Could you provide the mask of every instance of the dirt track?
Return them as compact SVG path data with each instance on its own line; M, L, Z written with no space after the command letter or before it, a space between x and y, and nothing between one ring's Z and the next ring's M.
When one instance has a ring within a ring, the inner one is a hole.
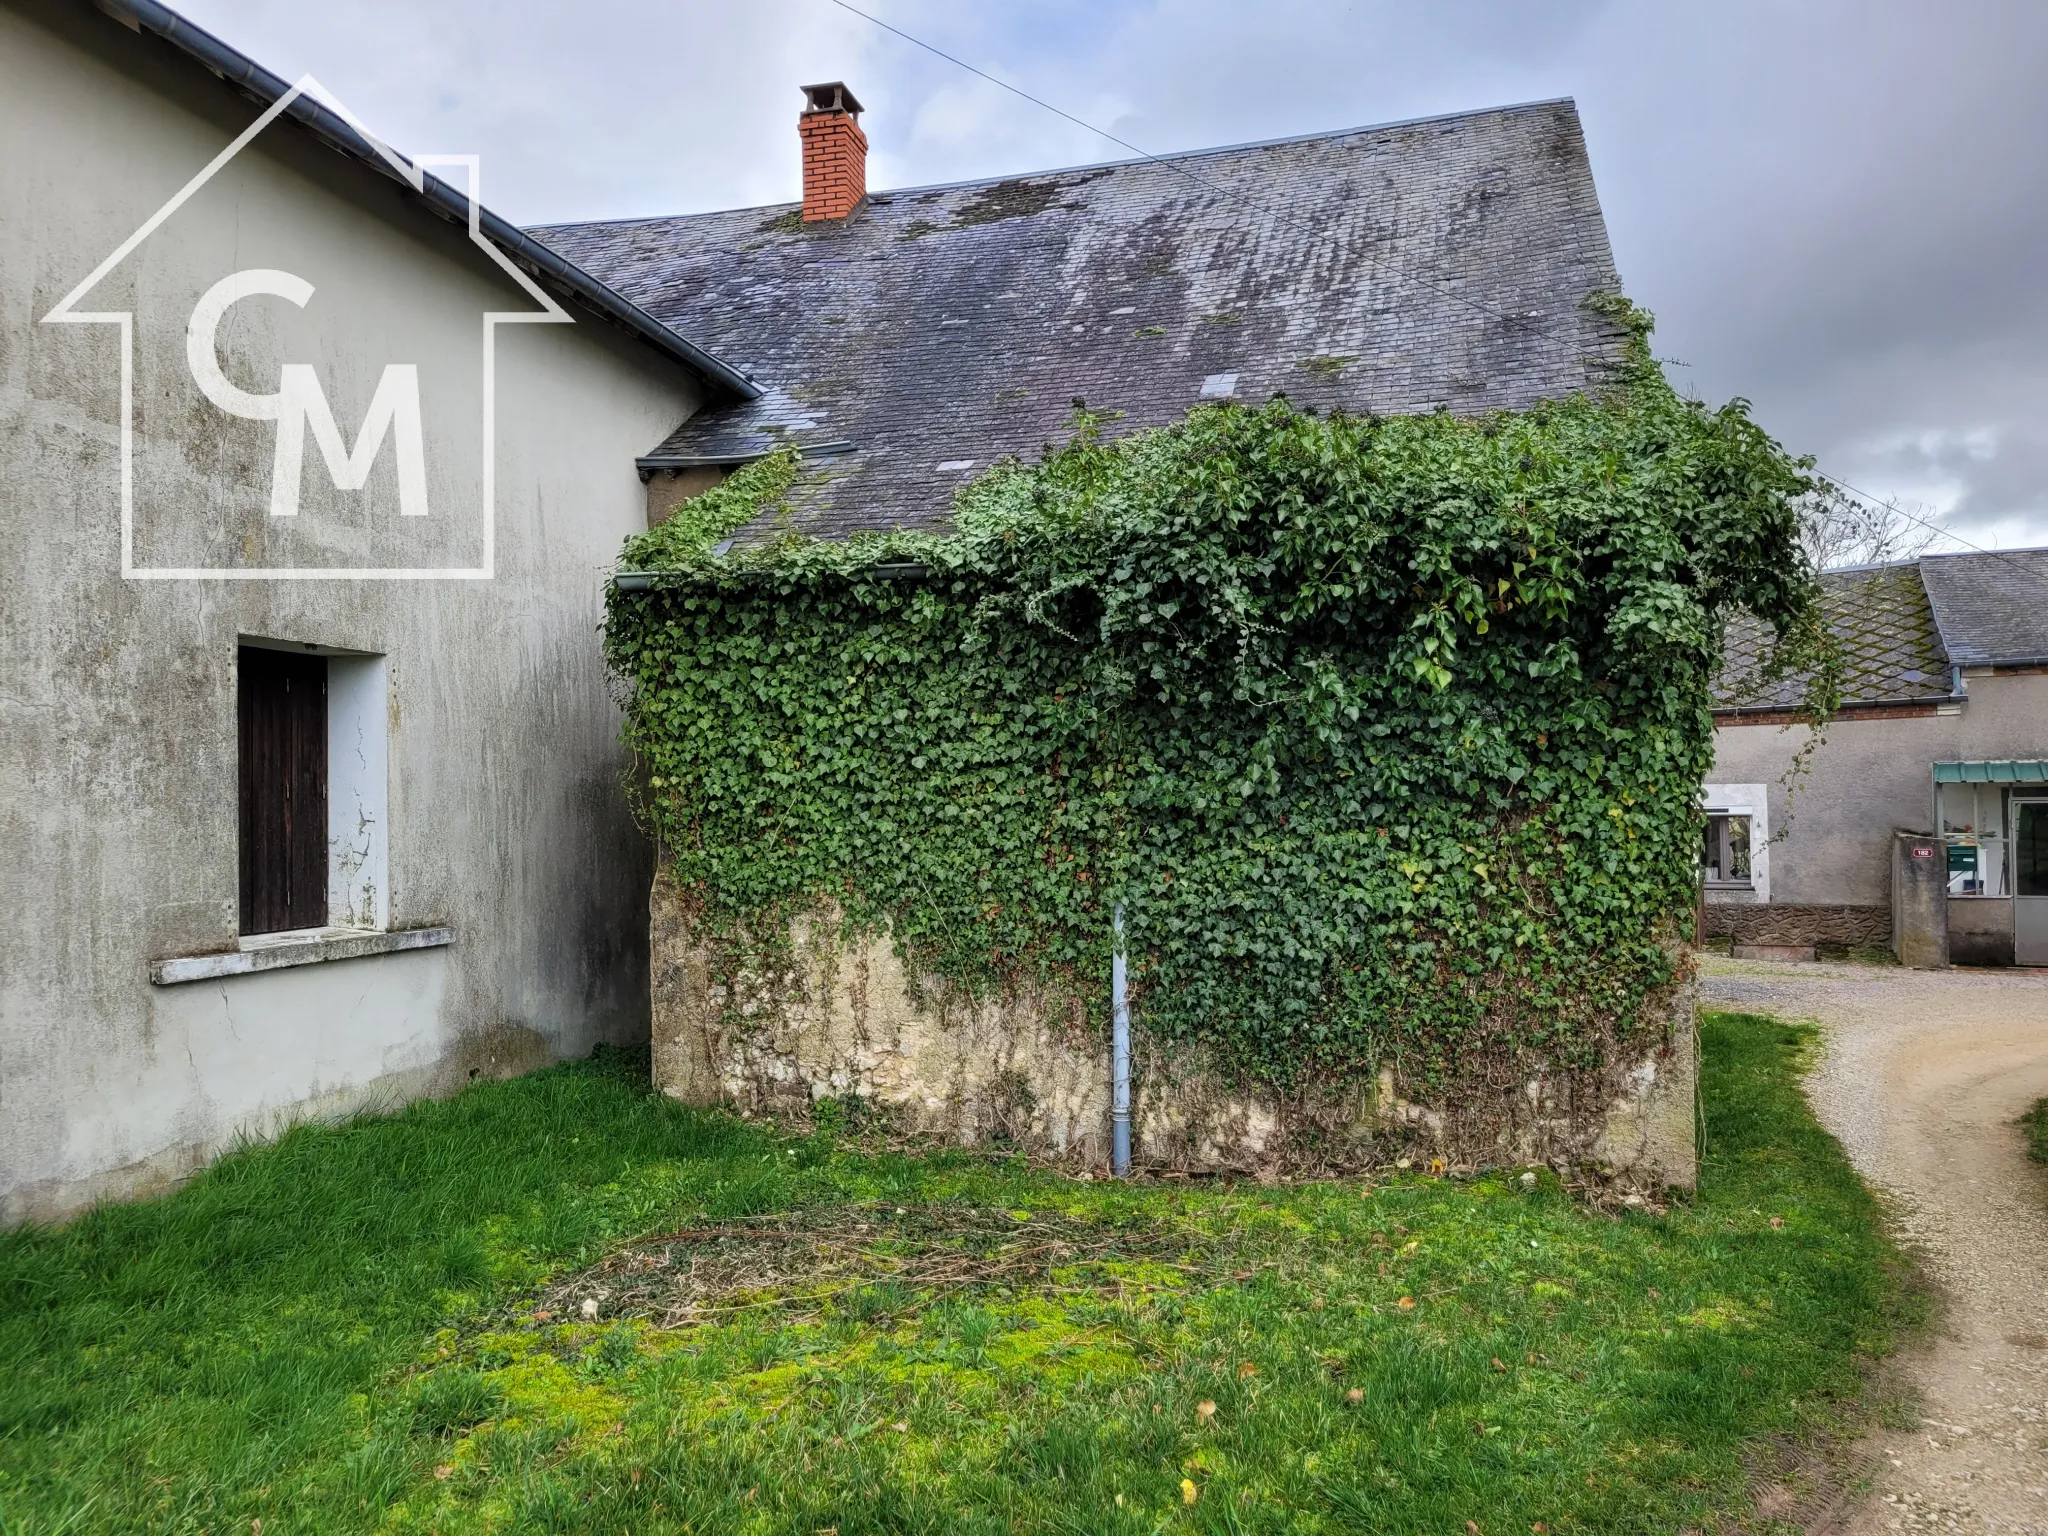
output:
M1900 1363L1923 1400L1920 1430L1879 1434L1870 1465L1876 1492L1812 1527L1835 1532L1946 1531L2048 1536L2048 1174L2026 1159L2015 1117L2048 1091L2048 972L1918 972L1868 966L1775 964L1708 960L1703 981L1710 1006L1818 1021L1826 1027L1826 1056L1808 1084L1816 1110L1867 1179L1892 1199L1907 1242L1919 1251L1946 1300L1936 1335Z

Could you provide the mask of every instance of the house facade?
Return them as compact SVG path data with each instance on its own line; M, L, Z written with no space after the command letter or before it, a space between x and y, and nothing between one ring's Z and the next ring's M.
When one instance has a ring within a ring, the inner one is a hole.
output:
M2048 965L2048 549L1938 556L1823 576L1828 616L1848 663L1843 706L1803 773L1793 778L1794 757L1809 736L1798 707L1799 678L1758 688L1755 673L1764 637L1752 627L1733 629L1715 722L1716 763L1706 790L1705 931L1741 946L1891 948L1895 846L1902 832L1931 840L1946 869L1946 957L1957 965Z
M9 853L0 882L0 1219L49 1218L174 1180L232 1141L303 1117L383 1106L646 1034L646 851L620 796L617 727L596 640L604 572L645 513L634 458L699 409L753 392L740 374L472 203L461 164L416 176L345 119L157 5L10 0L0 10L0 819Z

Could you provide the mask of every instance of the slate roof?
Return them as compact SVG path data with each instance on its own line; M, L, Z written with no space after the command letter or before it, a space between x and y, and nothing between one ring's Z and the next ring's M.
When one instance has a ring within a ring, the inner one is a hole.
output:
M2048 548L1995 553L1971 553L1922 557L1919 571L1952 660L1963 665L2048 663Z
M1829 624L1844 646L1847 666L1843 695L1844 704L1907 703L1951 696L1950 665L2048 664L2048 548L2005 552L1923 556L1914 561L1825 573L1821 579ZM1715 686L1716 710L1787 709L1799 704L1805 679L1796 675L1768 687L1755 686L1755 673L1770 638L1766 626L1742 614L1729 623L1722 672Z
M1845 650L1846 672L1842 695L1844 703L1902 703L1949 696L1948 660L1916 564L1906 563L1826 573L1821 578L1828 623ZM1717 710L1795 708L1802 700L1807 676L1797 673L1768 686L1757 686L1755 676L1770 643L1769 627L1744 613L1730 620L1724 648L1724 668L1715 688Z
M530 233L707 349L737 362L765 388L760 401L699 413L655 449L642 464L741 460L783 443L851 446L811 458L790 499L795 526L824 537L861 529L944 525L958 484L1003 455L1031 456L1062 435L1075 399L1118 413L1115 432L1169 423L1205 397L1259 402L1282 390L1299 405L1385 414L1522 407L1608 382L1624 352L1621 330L1583 306L1589 293L1620 290L1574 104L1562 100L1139 161L877 194L844 222L803 225L797 203L713 214L535 227Z

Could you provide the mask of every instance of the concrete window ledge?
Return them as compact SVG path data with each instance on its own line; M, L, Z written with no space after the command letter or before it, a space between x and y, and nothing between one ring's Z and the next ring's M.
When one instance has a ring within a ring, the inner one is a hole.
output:
M161 986L223 978L277 969L450 945L455 934L446 926L394 931L377 931L331 928L243 939L241 949L220 953L151 961L149 971L151 983Z

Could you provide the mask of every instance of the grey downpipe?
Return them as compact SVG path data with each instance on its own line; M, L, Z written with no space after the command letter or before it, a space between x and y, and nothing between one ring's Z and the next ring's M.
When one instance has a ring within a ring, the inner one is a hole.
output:
M1130 1082L1131 1072L1129 1019L1122 903L1114 907L1113 924L1114 948L1112 968L1112 1176L1122 1179L1130 1176L1131 1148Z

